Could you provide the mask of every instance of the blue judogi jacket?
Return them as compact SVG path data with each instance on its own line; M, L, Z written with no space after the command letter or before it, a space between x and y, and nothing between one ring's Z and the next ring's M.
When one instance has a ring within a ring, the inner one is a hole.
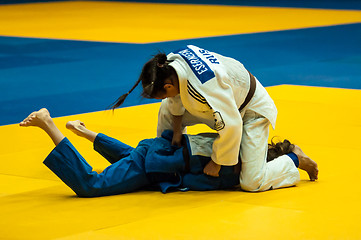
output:
M203 170L206 164L211 160L210 156L194 155L190 146L189 135L183 135L185 138L185 146L179 147L171 145L173 134L171 130L165 130L160 138L153 139L152 143L149 147L145 159L145 170L147 174L153 173L155 176L159 173L168 173L169 179L172 181L167 181L167 177L160 177L161 181L157 183L163 193L164 193L171 188L177 188L181 190L210 190L230 188L239 184L239 173L235 170L233 166L222 166L218 177L213 177L203 174ZM189 171L185 170L184 149L188 151Z

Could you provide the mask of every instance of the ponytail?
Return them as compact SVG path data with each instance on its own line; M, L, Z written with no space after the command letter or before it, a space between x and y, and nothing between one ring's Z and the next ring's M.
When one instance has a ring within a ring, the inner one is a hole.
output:
M111 106L112 110L115 110L113 109L120 107L118 106L122 105L128 95L136 88L139 83L140 83L141 79L139 78L135 84L131 89L131 90L119 97Z
M167 62L167 58L166 54L162 53L158 53L158 54L154 56L154 60L157 64L158 67L164 67L164 64L168 63Z
M123 104L126 98L142 81L143 91L141 95L145 98L155 98L159 92L164 91L164 80L171 76L171 75L175 73L174 69L168 65L169 61L167 59L167 55L164 53L159 53L144 65L141 73L139 78L135 84L131 89L131 90L119 97L111 106L113 110Z
M143 80L142 81L143 88L142 97L147 98L154 98L157 94L158 93L164 91L163 87L164 85L164 80L170 76L169 72L169 68L166 54L162 53L159 53L153 57L144 67L141 76Z

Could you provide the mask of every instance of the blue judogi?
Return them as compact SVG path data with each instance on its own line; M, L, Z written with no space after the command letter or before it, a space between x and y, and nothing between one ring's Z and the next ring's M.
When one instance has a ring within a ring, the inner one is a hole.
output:
M188 135L184 135L189 157L189 169L187 170L183 154L184 147L171 146L172 135L172 131L165 131L160 138L148 139L142 140L135 149L117 140L100 133L97 136L94 142L94 149L98 152L112 164L99 174L92 170L92 168L78 152L66 137L51 152L44 161L44 164L52 171L79 196L84 197L93 197L126 193L155 186L164 193L171 188L175 189L192 190L208 190L225 189L230 188L239 184L239 171L235 171L234 167L222 166L219 177L213 177L203 174L203 168L212 158L196 155L192 155L189 145Z

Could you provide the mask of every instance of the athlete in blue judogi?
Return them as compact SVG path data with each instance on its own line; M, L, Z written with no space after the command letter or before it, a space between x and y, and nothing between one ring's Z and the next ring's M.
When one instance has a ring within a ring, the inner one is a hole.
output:
M51 138L56 146L43 162L51 170L80 197L93 197L126 193L150 187L156 187L164 193L170 189L195 190L210 190L231 188L239 184L239 166L223 167L220 173L220 177L211 177L202 173L204 166L210 161L211 147L215 136L196 136L184 135L182 147L171 145L172 131L165 131L161 138L146 139L141 141L135 149L117 140L100 133L96 133L87 129L83 123L78 120L66 123L68 128L78 135L86 138L94 143L94 149L112 164L101 173L95 172L69 141L55 125L48 111L44 108L31 114L21 122L19 126L37 126L44 130Z

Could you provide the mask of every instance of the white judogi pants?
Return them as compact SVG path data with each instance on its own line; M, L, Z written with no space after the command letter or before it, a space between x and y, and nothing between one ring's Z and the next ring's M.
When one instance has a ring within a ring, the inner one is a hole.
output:
M291 158L287 155L281 156L269 162L266 162L268 146L269 127L270 123L268 119L261 115L251 110L246 110L242 112L243 118L243 131L240 149L240 154L242 165L240 176L240 185L243 190L256 192L279 188L292 186L296 184L300 181L300 177L299 172ZM167 129L173 129L172 124L172 116L169 111L166 101L163 101L160 108L158 118L157 135L160 136L163 131ZM187 111L185 111L182 122L184 129L187 126L203 123L213 129L214 119L200 119L192 115Z

